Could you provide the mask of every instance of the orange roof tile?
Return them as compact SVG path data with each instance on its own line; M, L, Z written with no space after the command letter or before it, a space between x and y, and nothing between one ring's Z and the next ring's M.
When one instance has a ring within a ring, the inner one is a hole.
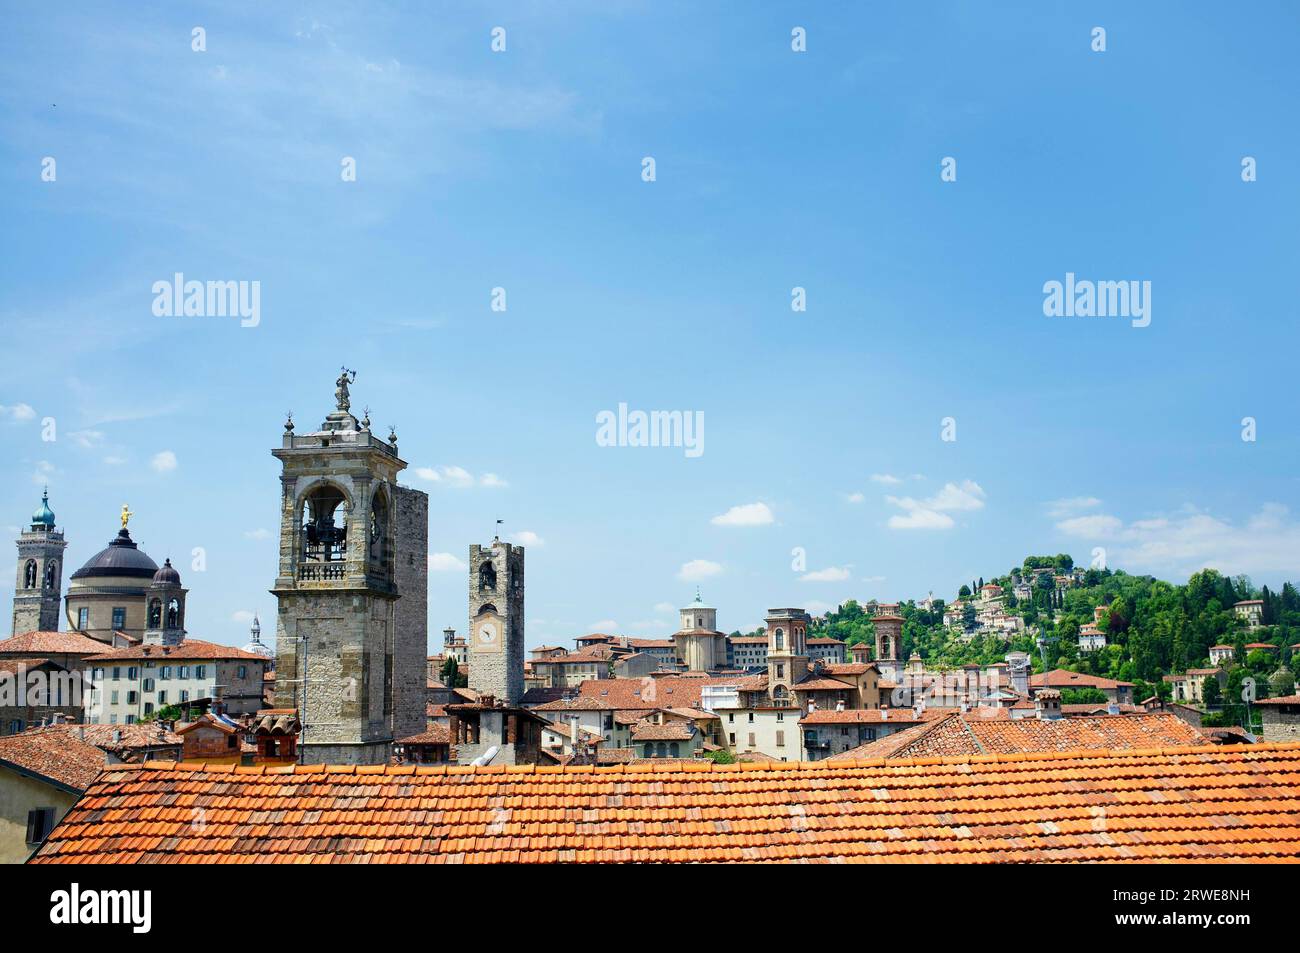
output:
M92 655L104 652L108 647L107 643L92 639L78 632L42 631L31 631L0 641L0 655L40 655L59 654Z
M112 766L102 773L53 831L31 862L153 863L163 861L226 862L728 862L881 861L889 862L1296 861L1300 858L1300 743L1247 746L1204 746L881 761L716 764L639 762L623 765L458 767ZM205 825L192 823L197 808L207 808Z
M108 650L87 658L91 662L109 662L117 660L150 659L174 659L178 660L197 659L245 659L264 662L268 661L266 657L231 646L187 638L180 645L142 644Z
M32 729L0 738L0 765L38 776L69 790L80 792L87 788L107 763L105 751L63 730L63 725Z

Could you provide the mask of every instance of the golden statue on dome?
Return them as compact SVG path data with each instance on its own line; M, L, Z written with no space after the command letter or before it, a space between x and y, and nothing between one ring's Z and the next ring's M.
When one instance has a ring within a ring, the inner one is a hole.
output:
M129 510L128 504L123 504L121 511L121 516L122 530L126 531L129 519L135 514Z

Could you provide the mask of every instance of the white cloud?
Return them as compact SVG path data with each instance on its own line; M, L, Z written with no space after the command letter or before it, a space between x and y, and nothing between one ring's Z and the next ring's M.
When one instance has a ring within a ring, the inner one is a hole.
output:
M43 485L49 482L50 478L57 472L55 467L50 461L44 460L37 461L36 468L32 476L33 483L39 485Z
M683 564L678 573L678 578L686 582L699 581L717 575L723 571L722 565L716 562L700 559L696 559Z
M920 500L909 497L886 497L887 502L903 510L904 514L891 516L888 522L890 529L948 529L956 524L947 512L978 510L984 506L985 492L978 484L970 480L964 480L959 484L951 482L944 485L934 496Z
M93 430L80 430L69 432L68 437L81 448L90 449L102 445L104 439L104 435L101 431Z
M884 582L887 578L882 575L874 575L872 576L867 576L862 578L863 582L875 584L876 583Z
M1091 509L1101 505L1102 501L1094 497L1074 497L1058 499L1047 504L1049 516L1056 519L1060 519L1074 515L1083 510Z
M589 631L596 633L614 633L619 627L617 621L610 619L602 619L589 624Z
M824 569L808 572L799 577L801 582L837 582L849 579L851 575L850 569L846 567L829 567Z
M476 486L491 488L502 488L508 486L507 482L494 473L485 473L480 477L476 477L462 466L425 467L416 468L414 472L417 478L448 488L468 488Z
M536 533L531 531L524 530L510 536L510 541L518 545L539 547L544 545L544 539Z
M176 454L170 450L164 450L154 455L150 464L153 469L160 473L167 473L175 470L178 465Z
M16 422L22 422L34 419L36 415L34 409L29 405L25 403L19 403L12 405L0 405L0 417L6 417Z
M1114 516L1102 514L1089 515L1073 517L1057 523L1056 528L1065 534L1086 539L1108 538L1118 533L1123 527L1122 521Z
M862 504L865 500L865 495L861 492L854 492L846 495L848 502L855 504Z
M831 603L819 600L805 600L803 603L803 609L813 615L821 615L839 608L839 603Z
M713 517L710 522L714 525L721 526L741 527L767 525L774 522L774 517L772 511L765 503L757 502L732 506L726 513Z
M677 607L670 603L666 602L660 602L655 604L654 609L655 612L661 614L671 614L677 611Z
M952 518L945 514L926 509L915 509L903 515L894 515L889 518L887 525L893 529L945 529L952 528L955 524Z
M246 531L243 534L245 538L255 540L263 540L271 537L270 531L264 528L257 528L252 530Z
M897 485L903 483L902 479L887 473L871 474L870 479L874 482L886 485Z
M1300 526L1283 503L1266 503L1242 524L1209 514L1190 504L1170 515L1137 520L1126 524L1115 516L1101 517L1105 521L1087 525L1080 520L1070 521L1073 534L1096 541L1107 541L1107 563L1131 571L1159 573L1181 578L1203 568L1214 568L1227 574L1278 573L1288 575L1300 574Z
M466 564L453 554L446 552L429 553L428 560L428 569L432 572L457 572L466 570Z
M248 610L238 610L232 613L231 618L233 622L246 625L251 623L255 616L255 612Z

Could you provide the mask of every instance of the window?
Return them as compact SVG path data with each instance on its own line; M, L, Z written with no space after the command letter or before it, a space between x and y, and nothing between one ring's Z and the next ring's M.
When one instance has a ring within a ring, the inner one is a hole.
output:
M728 722L734 724L734 712L730 712L728 715Z
M748 722L752 724L754 721L754 713L749 711L748 716Z
M239 679L243 679L247 678L247 666L243 665L237 666L237 676ZM607 728L610 727L607 723ZM612 719L607 719L607 721Z
M92 681L96 683L101 682L104 678L104 674L105 670L102 668L94 668L92 671Z
M126 625L126 611L125 607L113 607L112 612L112 629L117 630L124 629Z
M81 632L87 630L89 626L89 607L83 607L78 609L78 628Z
M189 690L181 690L179 694L180 694L180 702L184 703L189 701Z
M29 845L35 845L43 842L53 828L55 808L51 807L43 807L29 810L27 820L27 831L26 840Z
M133 705L138 704L139 696L136 691L127 691L127 705Z
M121 679L121 668L118 666L114 666L112 670L112 679L116 681Z
M776 650L783 650L784 646L784 634L782 628L777 628L774 633L775 637L775 641L774 645Z
M672 742L670 746L670 756L674 758L680 757L680 747L678 742Z
M154 689L154 678L144 678L142 689L147 692L152 692Z
M159 675L160 680L166 680L172 678L172 666L165 666L160 667Z
M36 587L37 573L37 564L35 560L29 560L26 565L24 573L24 588L31 589Z
M784 722L784 711L778 711L775 719L779 722Z
M200 665L195 667L195 679L202 679L206 677L206 665Z
M189 666L183 665L178 667L177 676L181 680L190 678L190 670Z
M136 716L133 714L128 714L126 717L126 724L130 725L136 723Z
M21 733L24 729L24 722L20 719L14 719L9 722L8 727L8 734L16 734Z
M133 681L139 679L139 668L135 666L129 666L127 669L127 679Z
M840 733L842 737L847 737L849 733L849 730L847 726L842 726L840 729Z
M119 693L116 689L111 692L111 702L114 706L119 703Z
M161 706L165 706L167 703L167 693L164 689L158 692L158 704Z
M756 747L756 738L755 733L752 732L748 734L748 744L750 748Z
M154 707L152 703L145 702L144 707L144 714L149 715L153 713Z
M110 717L110 724L118 724L118 715L113 713Z
M729 734L729 742L733 747L736 743L736 736L734 732Z
M776 740L776 747L785 747L785 733L781 729L775 732Z

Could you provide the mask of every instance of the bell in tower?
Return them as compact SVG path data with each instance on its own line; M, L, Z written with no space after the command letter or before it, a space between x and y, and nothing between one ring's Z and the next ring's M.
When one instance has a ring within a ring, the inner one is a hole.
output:
M287 420L281 447L271 452L282 464L279 569L272 593L278 599L276 707L297 709L303 727L300 748L303 763L380 764L388 762L392 741L423 731L427 629L427 494L397 484L397 475L407 464L399 457L395 437L383 441L370 432L368 416L360 421L350 413L350 386L357 375L345 369L335 383L336 406L317 431L299 434Z

